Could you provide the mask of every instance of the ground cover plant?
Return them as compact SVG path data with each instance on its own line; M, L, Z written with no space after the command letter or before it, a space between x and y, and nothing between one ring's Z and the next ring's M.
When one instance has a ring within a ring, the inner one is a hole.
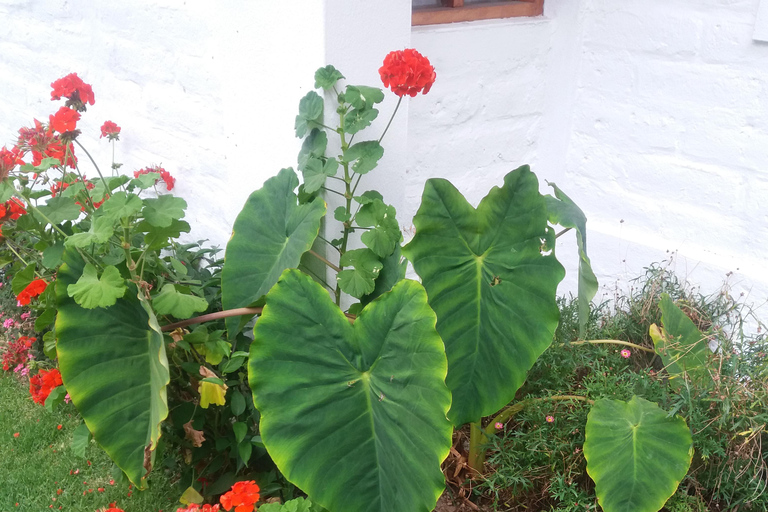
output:
M717 294L704 295L662 265L652 265L632 289L592 310L585 334L588 339L611 340L620 339L647 349L643 350L619 344L590 344L579 340L576 300L560 298L561 320L552 346L538 360L512 406L525 403L507 421L493 426L495 434L489 437L490 448L482 479L472 479L460 469L464 458L454 455L447 472L459 504L465 496L492 510L520 511L529 509L566 511L599 510L593 482L589 477L584 452L585 428L589 411L587 401L607 397L628 401L634 395L659 403L664 409L684 417L691 429L694 448L693 464L663 510L674 512L696 512L720 510L765 510L768 506L768 456L762 450L768 398L766 386L766 342L762 326L749 306L729 294L727 286ZM662 325L662 307L669 308L664 298L669 296L696 328L708 335L704 339L719 349L712 353L706 380L695 382L687 378L682 386L674 383L667 364L652 350L654 343L649 331L652 325ZM751 321L751 331L743 327Z
M385 94L380 88L351 84L331 65L315 74L315 89L301 99L294 129L303 142L296 171L284 168L250 196L235 223L223 263L214 249L176 241L190 226L183 220L186 201L170 194L176 179L156 165L123 176L114 160L106 177L78 139L77 120L95 99L91 87L74 74L53 82L52 100L67 100L47 122L21 129L16 146L2 150L0 197L6 213L4 262L18 305L33 307L45 361L29 367L32 398L50 409L69 398L85 422L80 438L93 438L139 490L157 467L177 468L185 508L249 512L268 497L285 501L262 507L337 511L430 511L445 488L444 459L454 452L465 459L454 475L477 480L484 473L490 439L530 402L512 405L529 372L551 344L561 317L555 294L565 272L556 257L557 226L576 231L579 248L578 330L586 333L589 302L598 288L587 254L585 214L553 183L553 195L541 195L537 176L526 165L510 171L474 209L453 184L438 178L428 180L414 222L415 236L405 247L394 209L377 190L364 190L364 179L383 156L386 129L372 137L368 132ZM657 511L672 497L691 464L694 444L680 404L668 410L636 394L546 398L550 401L578 400L589 405L582 447L599 505L605 510ZM711 360L701 346L704 337L669 297L662 301L662 323L653 328L654 349L615 339L607 342L660 354L676 391L703 383ZM389 53L379 71L383 82L400 99L428 92L437 76L429 61L413 49ZM74 153L88 156L99 179L87 180ZM114 145L120 128L108 120L101 133ZM413 266L421 281L404 279L405 257ZM466 452L455 445L455 433L468 430ZM15 352L31 348L19 337ZM301 490L310 500L292 499ZM329 212L331 197L340 204Z

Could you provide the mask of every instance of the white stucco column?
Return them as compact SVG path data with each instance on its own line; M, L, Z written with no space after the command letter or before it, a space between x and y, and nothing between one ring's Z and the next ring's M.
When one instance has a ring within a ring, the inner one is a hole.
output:
M388 0L384 2L369 0L351 2L347 0L325 0L325 63L334 65L346 78L346 84L383 87L378 72L386 55L391 51L409 47L411 30L411 0ZM395 206L401 224L410 225L410 219L403 219L401 215L404 210L404 182L406 167L408 105L409 98L405 97L392 124L382 142L385 152L377 168L363 177L357 193L374 188L382 193L386 202ZM355 141L378 139L385 127L397 103L398 97L386 89L384 102L378 105L379 115L374 124L355 137ZM336 119L332 119L331 125L335 126Z

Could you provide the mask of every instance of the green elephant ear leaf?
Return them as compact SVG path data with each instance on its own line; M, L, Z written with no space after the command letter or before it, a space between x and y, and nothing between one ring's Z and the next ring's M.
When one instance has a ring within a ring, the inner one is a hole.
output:
M319 197L308 203L299 205L297 196L294 191L298 185L298 179L292 169L283 169L274 177L266 181L262 189L253 192L235 221L233 234L226 248L225 262L222 273L222 304L224 309L245 307L255 303L264 296L277 281L284 269L297 267L303 254L310 249L319 232L321 221L326 211L325 203ZM227 320L228 335L231 339L239 330L239 319L235 317Z
M67 289L82 275L84 264L76 252L67 250L56 281L56 298L58 311L55 328L59 366L64 384L74 404L82 416L94 438L134 484L143 488L143 480L152 466L154 451L161 434L160 424L167 416L166 386L169 381L169 370L162 333L153 314L146 303L137 299L137 289L131 284L125 297L106 309L83 309L69 296Z
M496 412L512 400L536 360L551 343L560 317L555 298L557 286L564 276L563 268L552 254L543 254L548 215L544 200L538 191L538 180L528 167L524 166L508 174L501 188L494 187L475 210L449 181L438 179L427 180L420 208L414 219L416 235L403 251L421 278L429 296L429 302L437 317L437 328L446 346L449 369L446 383L453 394L453 403L448 418L456 425L472 422Z
M420 284L405 279L367 306L352 325L321 286L297 270L288 269L267 296L264 311L256 323L249 364L249 380L255 404L261 414L260 430L263 442L281 472L320 505L335 512L408 512L431 512L446 483L439 466L449 452L452 427L445 417L450 404L450 394L444 383L447 367L443 345L435 329L435 318Z
M606 399L597 400L592 407L587 420L583 449L587 464L587 473L595 481L598 501L605 512L657 512L675 492L690 466L693 452L692 437L684 419L678 416L671 417L654 403L635 396L628 402Z
M591 262L587 254L586 223L587 219L582 210L554 183L547 183L554 188L555 197L545 196L549 213L549 220L554 224L558 224L563 227L575 229L577 234L577 243L579 256L578 277L578 301L579 333L581 337L585 336L587 322L589 315L591 302L598 290L598 282L591 266Z
M712 353L709 347L709 339L697 328L693 322L672 300L668 294L664 293L661 297L660 304L663 328L659 329L654 323L650 329L650 334L653 340L655 350L661 358L670 377L670 384L675 388L679 388L686 377L695 381L709 380L708 361Z

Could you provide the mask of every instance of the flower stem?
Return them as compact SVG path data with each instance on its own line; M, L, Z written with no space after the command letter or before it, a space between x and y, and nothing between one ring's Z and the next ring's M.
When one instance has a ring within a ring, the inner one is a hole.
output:
M388 130L398 110L404 96L400 96L397 103L395 108L386 126L384 131L378 141L380 143L384 137Z
M100 177L105 188L105 195L109 193L108 185L98 166L93 158L81 143L75 139L75 143L83 150L90 160L94 166L97 172ZM114 144L113 146L113 161L114 159Z

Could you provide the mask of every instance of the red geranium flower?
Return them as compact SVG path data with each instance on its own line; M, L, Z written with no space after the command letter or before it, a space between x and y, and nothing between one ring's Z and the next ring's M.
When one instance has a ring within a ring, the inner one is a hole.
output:
M93 105L95 101L94 94L90 85L85 83L78 77L76 73L72 73L64 77L53 82L51 86L53 89L51 95L52 100L58 100L62 97L68 98L66 106L74 106L77 111L86 111L85 103Z
M30 378L30 386L29 390L34 402L43 405L53 389L63 384L60 373L58 369L47 370L41 369L37 374Z
M407 94L413 98L418 92L428 93L436 78L434 67L430 64L429 60L413 48L391 52L385 57L383 65L379 71L384 86L390 88L396 95L401 97Z
M25 336L21 336L15 341L8 342L5 352L3 353L2 364L3 371L8 371L13 367L27 362L28 358L29 350L36 339Z
M48 284L45 280L41 279L35 279L23 290L18 294L17 298L18 304L22 306L30 304L31 298L38 296L44 292Z
M10 151L4 147L0 149L0 181L4 180L16 166L24 164L22 157L21 150L17 147L14 146Z
M80 119L80 113L70 108L62 107L53 115L49 116L49 128L54 131L61 133L70 132L75 130L77 121Z
M236 512L253 512L255 503L259 501L259 488L255 481L241 481L236 483L232 486L231 490L220 497L220 503L227 512L234 506Z
M119 140L119 135L121 128L115 123L111 121L106 121L101 127L101 138L108 137L108 140Z
M136 179L139 175L146 174L151 173L149 172L159 173L163 182L165 183L168 191L172 190L175 184L175 179L163 168L159 166L152 166L133 172Z
M218 504L214 505L207 504L201 505L195 504L191 504L185 508L178 508L176 512L217 512L221 509Z
M11 199L0 205L0 223L9 220L17 220L22 215L27 213L22 202L17 198L11 198Z
M53 197L55 197L72 184L80 182L79 178L70 183L62 181L56 181L50 188ZM95 185L91 182L85 178L84 182L87 190L91 190L95 188ZM94 202L93 205L95 208L99 208L103 203L106 199L106 198L99 202ZM81 206L81 211L85 211L85 207L79 200L75 203ZM82 192L81 191L76 194L81 196ZM82 198L85 198L84 193Z
M53 131L50 126L46 129L38 120L35 120L35 128L20 128L19 135L17 146L23 156L26 152L31 152L33 156L33 165L40 165L43 158L56 158L62 165L66 165L72 168L76 168L77 160L74 154L73 144L69 142L65 144Z

